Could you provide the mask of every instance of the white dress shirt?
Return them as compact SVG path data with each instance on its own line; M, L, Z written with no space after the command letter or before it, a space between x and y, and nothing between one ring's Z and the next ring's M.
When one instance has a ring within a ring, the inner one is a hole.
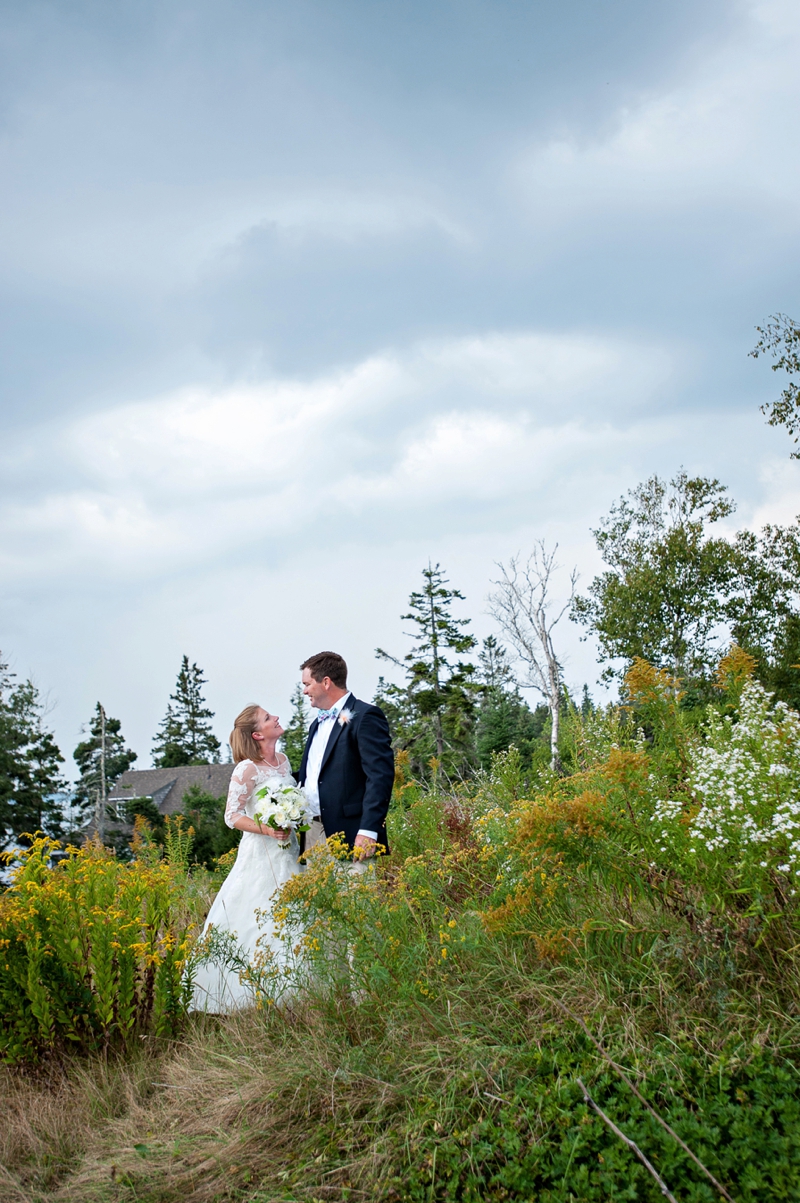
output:
M342 710L346 707L351 694L349 691L329 709L336 716L331 720L319 723L308 752L304 789L309 802L309 808L312 818L320 819L319 777L326 748L334 727ZM359 830L358 834L377 841L377 832Z

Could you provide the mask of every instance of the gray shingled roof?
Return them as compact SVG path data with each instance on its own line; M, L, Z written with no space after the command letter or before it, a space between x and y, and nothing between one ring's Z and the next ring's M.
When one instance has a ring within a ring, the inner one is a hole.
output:
M150 797L163 815L180 812L184 795L191 785L197 785L204 791L216 796L226 796L234 764L212 764L204 765L126 771L109 791L109 803L137 797Z

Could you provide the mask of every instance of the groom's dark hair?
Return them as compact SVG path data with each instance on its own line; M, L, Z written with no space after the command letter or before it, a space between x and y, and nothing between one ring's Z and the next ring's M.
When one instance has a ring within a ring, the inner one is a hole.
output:
M307 668L314 680L321 682L325 677L329 677L332 682L336 687L345 689L347 684L347 665L343 657L334 652L324 651L310 657L301 664L301 671Z

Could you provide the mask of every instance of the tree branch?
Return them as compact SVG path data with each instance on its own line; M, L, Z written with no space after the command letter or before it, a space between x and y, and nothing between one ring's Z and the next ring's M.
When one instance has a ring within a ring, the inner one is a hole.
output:
M663 1195L672 1203L677 1203L677 1201L649 1160L634 1142L622 1132L594 1101L589 1094L587 1088L579 1077L577 1081L581 1088L585 1100L614 1133L620 1139L632 1150L654 1179Z

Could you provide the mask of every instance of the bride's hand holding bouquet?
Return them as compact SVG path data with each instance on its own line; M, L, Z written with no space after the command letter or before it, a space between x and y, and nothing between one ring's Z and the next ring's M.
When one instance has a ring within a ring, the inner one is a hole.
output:
M280 847L286 849L290 847L292 829L300 832L309 831L310 823L307 811L307 801L303 790L292 782L276 780L268 783L256 791L257 805L253 815L254 821L264 828L264 833L273 836L277 841Z

